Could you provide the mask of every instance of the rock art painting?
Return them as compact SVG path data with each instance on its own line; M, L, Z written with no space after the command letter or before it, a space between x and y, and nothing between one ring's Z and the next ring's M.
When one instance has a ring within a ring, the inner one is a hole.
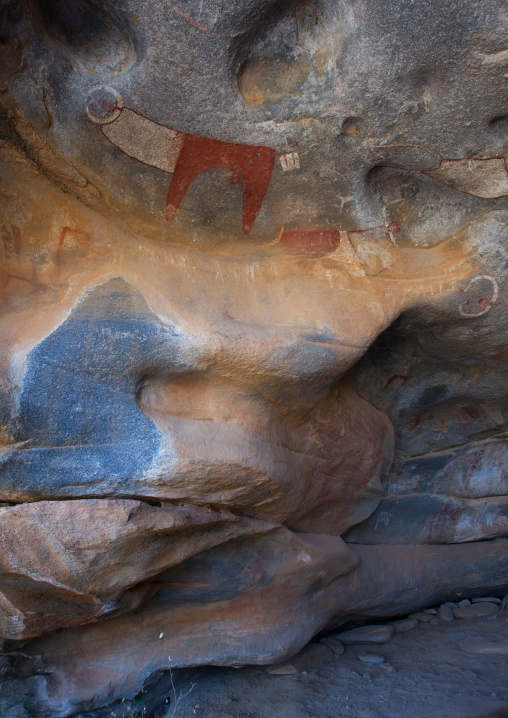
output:
M314 1L227 0L63 2L4 0L0 14L0 710L1 718L106 718L163 674L194 666L284 665L316 636L374 620L381 625L433 606L455 606L465 597L496 597L508 593L508 117L506 107L508 33L505 0Z
M493 198L508 195L508 174L506 164L507 157L503 156L489 159L481 159L467 158L456 160L443 160L437 168L424 171L430 176L458 190L483 198Z
M177 132L124 107L120 97L108 88L94 90L89 99L88 114L92 121L103 123L100 130L113 144L130 157L168 173L173 173L166 201L166 220L170 222L174 218L179 206L191 184L200 173L212 169L229 170L231 184L241 184L243 201L243 230L246 235L251 230L269 185L275 158L275 149L227 142ZM293 164L297 163L298 154L292 153ZM282 169L289 169L286 162Z

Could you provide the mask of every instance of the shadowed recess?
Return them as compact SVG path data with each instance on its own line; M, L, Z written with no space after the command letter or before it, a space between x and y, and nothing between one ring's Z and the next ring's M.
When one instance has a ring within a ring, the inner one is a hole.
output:
M73 64L93 73L119 74L131 68L136 60L136 53L130 30L130 24L125 14L119 10L118 3L100 2L93 0L28 0L29 13L40 33L58 46Z

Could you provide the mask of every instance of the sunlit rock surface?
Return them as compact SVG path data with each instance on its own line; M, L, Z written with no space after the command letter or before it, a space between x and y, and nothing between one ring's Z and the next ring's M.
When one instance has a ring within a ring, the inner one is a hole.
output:
M187 666L277 663L300 650L316 633L356 620L395 617L465 594L490 595L508 590L508 281L508 126L507 101L508 15L503 0L305 2L109 0L105 2L4 1L0 8L0 258L0 612L1 715L69 717L134 696L154 672Z

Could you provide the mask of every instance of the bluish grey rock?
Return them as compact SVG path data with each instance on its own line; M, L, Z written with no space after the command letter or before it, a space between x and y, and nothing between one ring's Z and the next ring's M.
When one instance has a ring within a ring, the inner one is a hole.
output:
M482 602L483 603L478 603L467 606L453 608L453 613L455 618L469 620L479 618L487 618L495 616L499 612L499 608L498 604Z
M357 654L357 658L363 663L367 665L377 665L381 664L385 662L385 658L379 655L367 653L360 653L362 654Z
M389 625L367 625L336 634L332 636L345 645L376 644L382 644L390 641L394 633L394 628Z
M447 622L451 622L455 620L453 611L452 607L448 604L443 604L439 607L437 615L439 619Z
M393 627L395 634L402 633L418 628L419 622L418 618L414 617L409 617L407 618L389 622L389 625Z

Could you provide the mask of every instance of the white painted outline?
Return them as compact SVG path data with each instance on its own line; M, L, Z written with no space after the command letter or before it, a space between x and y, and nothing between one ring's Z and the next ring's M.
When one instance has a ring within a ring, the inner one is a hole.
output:
M465 291L467 293L473 284L477 281L482 280L486 280L492 283L493 289L493 296L488 306L480 312L476 314L466 313L462 308L466 302L467 298L459 307L459 312L463 317L468 318L474 318L479 317L487 313L492 307L492 305L496 303L499 294L498 285L496 279L488 275L478 275L470 280L468 287Z
M98 85L91 88L89 91L87 99L86 114L91 121L97 124L107 124L112 122L118 118L123 108L123 101L121 96L115 89L110 86L104 85ZM100 119L91 114L88 108L91 94L97 90L105 90L115 95L117 108L114 114L105 119Z

